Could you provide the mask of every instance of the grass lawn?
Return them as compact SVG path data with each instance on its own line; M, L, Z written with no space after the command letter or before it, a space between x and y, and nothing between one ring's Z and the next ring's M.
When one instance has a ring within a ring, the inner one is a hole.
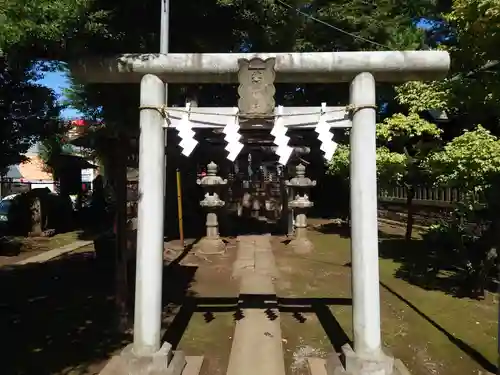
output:
M395 273L402 264L390 259L380 259L380 266L382 331L384 344L394 356L402 359L413 375L436 374L444 375L467 374L478 374L486 369L492 371L497 361L498 298L490 293L484 301L457 298L440 291L426 290L395 277ZM350 298L350 240L337 234L327 234L311 231L310 238L316 247L312 255L296 255L282 243L276 242L276 256L281 275L278 285L279 296ZM285 341L285 357L288 365L295 369L294 373L306 374L304 357L323 355L331 351L332 343L337 349L344 343L352 339L351 306L330 306L333 317L327 314L309 313L299 317L294 314L282 314L283 334ZM391 235L393 241L401 230L382 226L380 231ZM383 248L386 239L382 239L379 247ZM400 252L409 251L401 246Z
M58 234L52 237L28 237L10 236L2 237L0 240L0 266L14 263L39 254L49 250L64 246L74 242L79 239L80 231L73 231L70 232Z
M99 373L109 357L130 342L131 336L113 334L113 275L101 268L84 252L93 250L91 245L69 257L36 267L24 267L14 272L4 269L0 305L7 307L1 314L2 332L10 344L5 363L6 373L70 375L94 375ZM423 289L394 276L402 264L392 258L380 258L382 328L384 345L407 365L412 375L445 375L478 374L486 369L492 370L497 358L498 298L490 293L484 301L456 298L441 291ZM281 312L281 321L286 367L289 375L308 375L306 357L326 355L352 339L350 292L350 239L338 234L325 234L313 230L308 233L316 248L310 255L297 255L277 237L271 238L279 274L275 287L280 298L308 298L311 308L301 311ZM239 290L238 284L230 278L236 253L236 243L231 239L226 254L206 257L190 253L168 268L164 275L164 301L170 301L164 312L165 340L184 350L187 355L205 355L202 375L225 375L234 333L235 317L233 311L212 309L198 310L193 308L195 302L203 302L203 297L236 297ZM384 241L396 241L399 229L383 225L380 231L393 237L382 237L380 249L384 249ZM62 239L49 241L60 246L73 238L69 235ZM400 252L409 251L408 247L401 246Z

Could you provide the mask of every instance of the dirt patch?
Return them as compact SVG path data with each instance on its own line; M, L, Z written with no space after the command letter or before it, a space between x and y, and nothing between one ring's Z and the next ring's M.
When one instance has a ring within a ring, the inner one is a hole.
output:
M125 345L131 339L126 335L120 334L113 330L115 313L113 298L113 278L110 272L97 268L93 257L86 254L76 254L41 264L32 264L21 267L7 268L0 268L0 329L5 340L10 344L4 349L3 372L7 374L69 374L74 375L93 374L86 369L91 365L103 362L113 353Z
M317 357L324 358L331 350L331 344L315 314L311 313L298 314L282 312L280 315L284 349L285 367L288 374L309 375L309 371L307 365L307 357Z
M179 347L189 355L204 355L204 362L201 373L203 375L224 375L227 369L234 329L234 320L233 313L214 313L210 314L202 313L195 313L192 317L180 343Z
M14 264L25 259L38 255L46 251L67 245L77 240L80 234L79 230L72 232L58 234L52 237L18 237L8 236L0 238L0 267L6 265Z
M114 300L114 276L111 270L99 266L93 254L93 246L89 245L61 258L44 264L30 265L13 269L1 268L1 330L9 345L4 366L6 373L70 375L94 375L99 373L112 355L119 353L131 340L130 334L120 334L114 331L116 315ZM225 374L234 330L233 312L199 312L189 307L207 297L237 297L238 286L231 282L231 275L235 249L231 243L226 254L214 256L199 256L192 252L186 254L178 253L179 257L164 270L164 301L171 301L165 309L165 338L190 355L204 355L206 359L201 374ZM180 303L187 307L179 310Z
M213 303L214 309L204 308L204 311L196 312L185 310L187 314L192 314L183 333L178 346L188 355L205 355L201 375L222 375L226 373L234 329L235 320L232 311L221 312L217 305L228 305L225 299L237 297L239 293L239 284L231 279L232 268L236 253L236 244L233 240L227 243L227 252L222 255L203 255L192 252L182 260L181 266L196 267L194 278L188 291L196 303L204 304L204 298L216 298L220 303ZM175 330L175 318L169 329ZM177 315L183 314L182 309Z
M300 306L292 311L281 312L284 351L286 368L289 374L298 375L304 375L309 374L307 367L307 357L324 357L335 349L339 349L345 343L349 341L349 335L345 333L350 331L350 280L349 275L344 266L351 259L341 250L346 246L344 238L330 238L329 248L320 250L308 255L298 255L279 238L274 239L274 252L280 276L276 284L278 296L288 303L294 304L296 300ZM311 238L314 242L316 237L325 236L316 232L311 232Z

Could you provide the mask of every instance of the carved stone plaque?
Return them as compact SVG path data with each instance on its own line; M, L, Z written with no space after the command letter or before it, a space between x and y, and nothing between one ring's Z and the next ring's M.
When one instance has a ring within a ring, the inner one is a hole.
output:
M239 97L238 104L241 117L252 118L263 118L272 116L274 114L275 102L274 98L275 92L274 82L275 76L274 68L275 62L275 58L270 58L265 60L258 58L253 58L249 60L245 59L238 60L239 68L238 80L240 84L238 90Z

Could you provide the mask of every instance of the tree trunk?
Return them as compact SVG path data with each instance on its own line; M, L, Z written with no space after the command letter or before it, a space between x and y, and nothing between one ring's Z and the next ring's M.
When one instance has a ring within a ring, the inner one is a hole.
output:
M406 241L410 241L412 239L412 235L414 222L414 207L413 203L414 195L415 194L413 186L408 186L406 187L407 195L406 205L407 207L407 219L406 228L405 239Z

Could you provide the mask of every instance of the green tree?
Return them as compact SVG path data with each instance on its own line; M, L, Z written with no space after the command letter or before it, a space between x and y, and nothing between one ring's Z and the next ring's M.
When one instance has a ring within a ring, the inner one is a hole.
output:
M500 41L498 30L500 26L500 6L498 0L456 0L449 2L442 2L443 6L427 33L429 44L448 51L451 56L451 69L448 79L442 81L427 84L411 83L401 86L399 93L418 100L414 101L420 109L438 109L446 110L451 123L448 133L452 137L459 136L460 129L472 129L478 124L482 124L496 134L500 135L500 53L497 46Z
M59 126L59 114L60 108L57 103L56 98L52 90L32 82L37 76L35 68L20 68L11 63L4 57L0 57L0 138L0 171L11 165L16 164L24 160L24 155L33 144L52 132L57 130Z
M479 125L472 131L466 131L460 136L455 138L444 146L443 150L432 154L426 162L428 168L435 176L435 180L438 185L458 188L462 189L465 193L475 195L484 191L489 185L492 177L500 172L500 140L483 126Z
M404 170L399 170L395 182L402 185L406 191L407 203L407 223L405 237L407 240L411 240L413 230L414 218L414 209L413 200L417 186L423 183L427 174L425 168L425 162L427 158L441 140L441 135L442 131L435 125L425 120L415 113L405 115L398 113L384 120L384 122L377 127L377 137L381 145L386 146L390 151L397 155L389 155L388 161L394 159L404 161Z
M20 55L27 61L32 61L44 57L54 57L62 51L72 47L78 37L79 41L84 36L92 35L103 30L101 21L109 14L103 9L94 11L92 7L94 0L32 0L28 1L6 0L0 0L0 51L5 55L18 58Z
M426 160L439 143L441 139L441 130L435 125L421 118L418 114L412 113L405 115L398 113L384 120L381 124L377 124L377 166L378 184L382 189L396 185L400 185L406 190L407 224L405 238L410 241L413 230L413 200L416 187L427 179L428 174L427 169L428 165ZM348 177L349 165L349 147L341 144L329 165L329 172L344 177Z
M0 109L1 113L0 148L0 170L9 165L17 163L23 159L23 155L33 143L60 131L59 122L60 106L53 91L33 82L42 77L44 72L61 68L61 63L51 61L77 52L81 53L86 40L91 36L105 31L101 22L109 14L103 9L93 10L93 0L32 0L28 1L0 0ZM40 58L49 58L42 62Z
M72 154L74 149L72 145L68 143L68 140L66 134L68 127L62 126L61 131L51 135L42 140L42 141L39 145L39 155L45 166L46 171L53 174L54 179L57 179L57 172L54 168L57 158L61 155L68 154Z
M500 228L499 206L500 172L500 140L489 131L478 125L474 130L465 132L451 141L440 151L436 152L427 159L428 169L433 173L437 186L457 188L462 192L461 202L457 202L449 220L431 227L427 235L427 239L432 242L431 246L437 246L449 263L458 262L467 282L465 285L480 296L484 293L484 288L488 274L498 256L497 251L499 246L498 235Z

